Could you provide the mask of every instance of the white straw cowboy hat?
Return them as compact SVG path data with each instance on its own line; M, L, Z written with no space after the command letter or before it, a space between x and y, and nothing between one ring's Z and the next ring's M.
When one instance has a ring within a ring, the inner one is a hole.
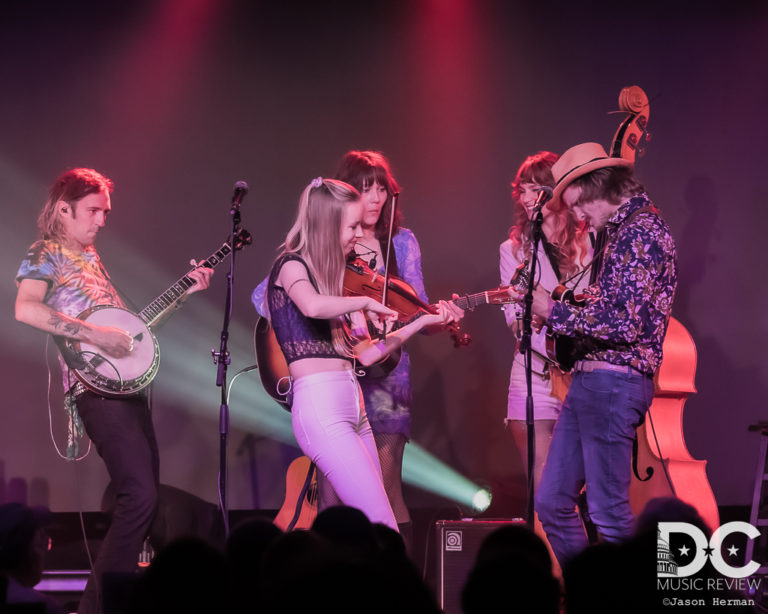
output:
M563 192L574 180L595 170L602 168L616 166L632 166L632 161L619 157L609 157L602 146L597 143L584 143L570 148L554 163L551 170L555 181L553 192L552 202L557 202Z

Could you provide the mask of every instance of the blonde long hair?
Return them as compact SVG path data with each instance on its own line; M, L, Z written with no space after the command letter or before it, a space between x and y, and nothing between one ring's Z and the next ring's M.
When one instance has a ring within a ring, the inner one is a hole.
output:
M340 180L316 178L304 189L299 200L297 217L282 246L282 253L293 253L299 255L306 264L317 285L318 293L329 296L342 296L344 274L346 263L340 239L340 234L343 210L346 204L360 200L360 193L352 186ZM346 320L344 316L331 320L334 346L340 354L351 356L351 338Z

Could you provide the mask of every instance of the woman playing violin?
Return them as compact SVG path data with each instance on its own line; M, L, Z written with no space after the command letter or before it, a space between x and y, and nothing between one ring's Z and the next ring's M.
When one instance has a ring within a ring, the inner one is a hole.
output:
M354 252L373 269L383 274L387 250L387 238L392 235L392 248L388 263L389 273L410 284L424 303L428 303L422 272L420 246L412 231L400 225L401 215L399 206L392 221L393 200L399 192L399 186L392 173L389 162L381 153L374 151L350 151L340 160L335 177L351 184L361 192L364 209L362 224L362 235L355 243ZM404 447L410 436L412 394L410 379L410 359L404 348L400 360L392 372L384 377L366 377L360 381L382 468L386 491L405 542L410 545L412 527L409 513L403 497L401 476ZM448 304L456 321L464 315L458 307ZM321 506L323 498L321 487ZM436 327L430 327L432 333Z
M586 286L589 275L579 275L580 270L592 259L585 233L578 227L567 209L560 203L551 203L542 210L544 239L539 247L537 265L537 283L549 292L568 279L573 278L567 285L572 288ZM514 216L514 223L509 232L509 237L500 247L500 262L501 284L508 284L520 264L531 260L531 248L532 212L541 186L553 187L554 183L551 168L558 158L556 153L541 151L525 159L511 184ZM562 401L553 390L552 381L560 376L558 368L546 359L546 328L534 332L532 340L532 390L534 405L535 433L534 488L538 486L551 439L555 422L561 410ZM510 430L525 466L527 455L526 407L527 388L525 373L524 355L515 352L510 378L506 424ZM510 305L505 308L506 322L518 339L521 331L520 320L522 313L518 306Z
M411 336L426 326L448 323L457 319L456 314L442 301L436 314L425 315L376 341L370 339L363 314L382 327L398 314L370 297L346 297L341 295L346 259L363 236L364 205L357 189L341 181L317 178L302 192L295 223L288 234L268 279L267 302L275 335L288 364L292 382L292 427L299 446L331 484L343 503L361 509L371 521L398 528L383 485L379 460L353 363L372 364L398 348Z

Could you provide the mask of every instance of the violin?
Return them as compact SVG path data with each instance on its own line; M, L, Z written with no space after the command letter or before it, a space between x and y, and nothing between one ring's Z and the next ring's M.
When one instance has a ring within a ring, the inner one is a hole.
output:
M425 314L435 314L439 311L435 306L426 303L420 299L412 286L398 277L390 276L387 281L386 306L397 312L397 325L402 326ZM343 296L366 296L381 301L385 293L385 277L372 269L359 258L353 258L347 262L343 283ZM461 330L457 323L449 323L447 329L453 338L455 347L463 347L471 343L471 336Z

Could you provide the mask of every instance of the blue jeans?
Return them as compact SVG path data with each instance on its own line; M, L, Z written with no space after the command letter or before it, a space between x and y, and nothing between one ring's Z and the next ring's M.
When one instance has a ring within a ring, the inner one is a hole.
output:
M604 370L577 372L574 376L555 429L540 484L535 496L535 507L557 559L562 566L589 545L584 528L575 507L582 487L586 484L587 505L591 519L605 541L616 542L627 538L631 533L634 519L629 505L629 490L631 478L631 452L636 429L642 422L653 398L653 379L636 373L622 373Z

